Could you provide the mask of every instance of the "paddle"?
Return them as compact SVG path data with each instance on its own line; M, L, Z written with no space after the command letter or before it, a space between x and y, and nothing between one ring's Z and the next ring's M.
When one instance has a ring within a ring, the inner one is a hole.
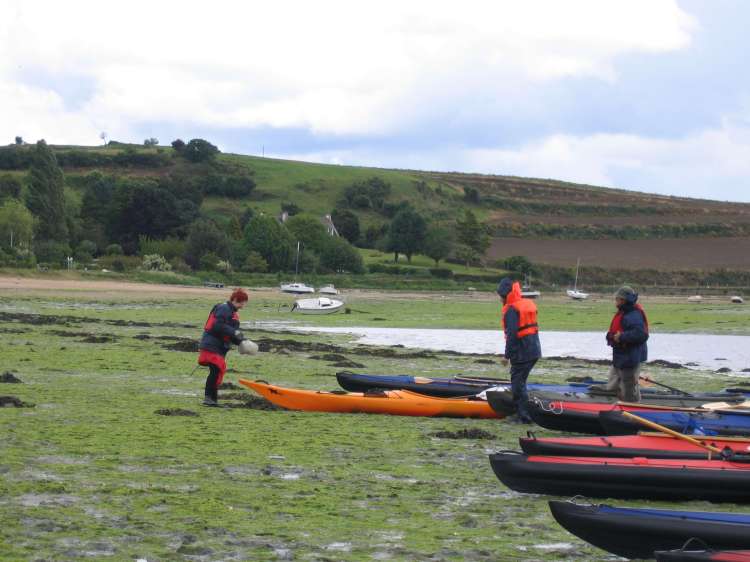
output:
M672 436L676 438L681 439L709 451L708 457L711 461L711 454L715 453L723 457L722 450L718 448L700 441L699 440L670 429L661 425L626 411L621 411L622 415L641 424Z
M662 387L675 392L680 393L687 396L693 396L692 394L687 392L667 385L656 381L648 377L641 375L639 379Z

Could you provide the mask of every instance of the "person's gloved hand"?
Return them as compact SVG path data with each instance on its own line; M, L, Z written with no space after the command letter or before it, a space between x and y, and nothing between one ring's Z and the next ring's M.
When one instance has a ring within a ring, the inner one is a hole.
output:
M232 338L233 343L234 343L238 345L245 339L244 336L243 332L240 330L236 330L233 337Z

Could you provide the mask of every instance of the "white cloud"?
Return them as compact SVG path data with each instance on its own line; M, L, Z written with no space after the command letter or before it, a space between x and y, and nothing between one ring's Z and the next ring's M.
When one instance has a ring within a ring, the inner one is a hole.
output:
M125 3L16 1L0 3L0 83L15 84L37 100L56 96L53 88L43 83L18 84L19 78L35 72L92 79L94 96L75 110L54 103L37 105L32 116L28 104L13 97L13 87L0 92L0 108L10 116L23 110L29 123L50 124L60 119L67 127L46 133L52 142L88 142L92 122L116 135L128 135L133 124L158 120L215 127L302 127L317 133L348 134L382 134L410 128L428 110L432 99L457 108L474 103L479 92L486 101L500 95L510 102L523 98L525 87L565 77L584 76L615 81L614 59L626 53L675 51L688 45L696 24L673 0L644 0L619 3L596 0L514 2L397 2L393 0L368 4L340 0L323 2L151 2L135 0ZM1 118L0 137L22 133L31 139L35 129Z

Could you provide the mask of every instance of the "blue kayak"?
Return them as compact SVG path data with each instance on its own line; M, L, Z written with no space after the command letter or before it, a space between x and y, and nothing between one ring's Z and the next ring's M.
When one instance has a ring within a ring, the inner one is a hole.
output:
M750 436L750 410L738 410L732 411L724 410L700 412L692 411L666 411L631 410L632 413L680 433L698 435ZM599 422L607 435L621 435L634 434L644 429L643 425L635 421L628 419L618 410L599 412Z
M557 522L570 532L597 547L626 558L653 559L655 551L660 551L680 549L689 539L694 538L713 549L750 549L750 515L735 513L703 512L634 508L621 508L604 505L583 505L562 501L549 501L550 509Z
M377 389L386 390L408 390L430 396L447 397L454 397L475 395L489 388L500 386L510 387L510 381L491 377L480 377L458 376L445 378L441 377L434 378L405 375L389 375L361 374L344 371L336 374L337 380L341 387L350 392L365 392ZM583 392L592 384L605 384L601 381L592 380L589 382L578 382L562 384L551 384L529 383L527 386L529 390L540 390L554 392Z

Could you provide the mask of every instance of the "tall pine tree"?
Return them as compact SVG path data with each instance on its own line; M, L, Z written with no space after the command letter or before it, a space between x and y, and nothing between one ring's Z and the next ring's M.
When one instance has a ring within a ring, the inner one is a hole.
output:
M36 238L41 241L55 241L63 244L68 242L68 232L65 216L64 181L62 172L53 153L44 140L39 140L36 145L32 159L29 177L28 195L26 200L27 206L32 213L38 220L36 224Z

